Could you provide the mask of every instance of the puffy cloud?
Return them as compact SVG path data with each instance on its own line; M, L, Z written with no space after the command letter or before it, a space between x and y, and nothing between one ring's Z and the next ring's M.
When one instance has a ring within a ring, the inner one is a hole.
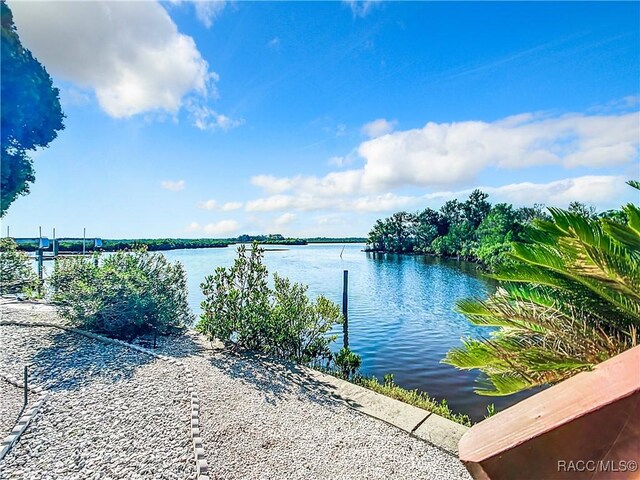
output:
M287 225L291 223L296 220L296 215L292 213L284 213L284 214L275 219L275 224L279 226L282 226Z
M239 223L236 220L229 219L223 220L213 223L206 224L203 228L204 232L210 235L215 235L219 236L228 235L238 231L240 227Z
M603 208L615 207L621 191L625 190L625 177L611 175L595 176L591 175L541 183L523 182L494 187L479 186L478 188L490 194L491 201L495 203L502 201L510 202L516 205L530 205L534 203L543 203L550 206L566 207L571 201L579 201ZM453 198L465 199L472 189L454 191L440 191L422 195L399 195L392 193L373 195L321 197L303 193L292 195L274 195L247 202L245 210L257 212L272 212L288 210L303 211L319 211L328 210L361 213L377 213L419 209L429 205L435 206Z
M174 181L166 180L167 181L162 181L161 184L162 188L172 191L180 191L184 189L187 183L183 180Z
M243 207L244 204L241 202L226 202L221 206L221 210L226 212L228 211L232 211L237 210Z
M396 120L390 121L383 118L372 121L366 124L361 128L361 132L366 136L370 138L374 138L385 135L393 131L397 122Z
M504 169L525 168L538 165L558 165L566 168L615 166L628 163L638 158L640 113L634 112L616 115L592 115L574 114L557 117L551 117L530 113L513 116L494 122L470 121L451 123L427 123L423 128L394 132L361 143L357 151L365 163L363 168L329 173L323 177L308 176L280 177L260 175L251 180L253 184L262 188L269 194L302 193L324 196L382 193L405 186L432 187L438 188L473 183L480 172L490 167Z
M235 220L227 219L216 222L202 225L194 221L187 226L185 230L189 232L203 232L209 235L218 236L225 236L238 231L240 227L239 223Z
M365 160L363 179L363 188L379 190L406 185L435 186L469 183L475 179L479 172L488 167L509 168L521 168L537 165L559 164L569 168L580 166L593 167L623 164L633 160L637 156L639 141L638 129L640 118L638 111L630 114L602 116L571 115L555 118L538 118L528 115L512 117L493 123L471 121L446 124L429 123L422 128L394 133L362 143L357 151Z
M191 37L180 33L162 5L154 1L124 2L99 1L83 2L27 2L11 1L10 5L23 42L53 75L83 88L93 90L100 106L109 115L116 118L127 117L144 112L163 111L175 114L182 106L184 97L191 94L204 98L215 94L213 83L217 78L201 55ZM215 2L196 4L196 9L202 12L212 10ZM218 123L225 123L223 119L217 119Z
M530 205L534 203L543 203L549 206L567 207L571 201L577 201L592 205L596 205L601 208L617 207L618 205L614 203L621 190L629 188L625 184L626 178L621 176L584 176L553 181L546 183L538 183L526 182L506 185L498 187L479 187L484 191L490 194L492 198L511 202L517 205Z
M241 202L228 202L221 204L214 200L211 199L206 201L200 202L198 204L198 208L209 210L223 211L226 212L241 209L245 205Z

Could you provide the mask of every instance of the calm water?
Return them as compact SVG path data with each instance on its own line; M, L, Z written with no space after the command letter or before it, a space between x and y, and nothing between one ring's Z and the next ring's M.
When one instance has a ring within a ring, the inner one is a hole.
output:
M309 285L309 295L323 295L341 305L343 269L349 270L349 346L362 357L362 369L365 374L374 375L381 379L384 374L393 373L397 384L410 389L418 388L438 399L446 398L453 410L469 414L475 420L483 419L487 404L494 402L499 410L525 397L482 397L473 393L475 373L461 371L440 362L450 347L460 345L460 337L487 335L487 330L471 326L464 317L452 311L456 300L467 297L486 297L494 286L479 276L473 264L414 256L368 254L362 252L363 244L346 245L341 260L340 255L343 245L317 245L281 247L265 253L265 261L270 273L276 272L295 281ZM212 249L177 250L162 252L172 261L179 260L185 267L188 275L189 301L194 312L199 313L203 297L199 283L218 266L231 266L236 255L236 247ZM339 348L342 344L341 335L335 345Z

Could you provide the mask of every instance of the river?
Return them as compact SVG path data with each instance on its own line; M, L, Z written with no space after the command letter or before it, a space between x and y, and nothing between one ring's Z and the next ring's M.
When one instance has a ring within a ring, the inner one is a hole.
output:
M423 390L436 399L446 399L452 410L470 415L473 420L481 420L490 402L500 410L524 398L523 394L507 397L484 397L473 393L477 373L461 371L440 362L450 348L460 345L460 337L478 337L488 335L488 329L473 326L464 317L453 310L457 299L472 297L485 298L495 287L493 283L481 277L473 264L429 257L363 253L364 244L312 244L305 246L269 246L265 254L265 263L270 271L308 285L310 296L323 295L341 305L343 270L349 270L349 346L362 357L362 373L382 378L385 373L393 373L396 383L405 388ZM236 246L226 248L175 250L162 252L172 261L181 261L188 275L189 303L196 314L200 314L200 303L203 299L200 283L219 266L229 267L236 256ZM342 344L341 334L335 345L338 349Z

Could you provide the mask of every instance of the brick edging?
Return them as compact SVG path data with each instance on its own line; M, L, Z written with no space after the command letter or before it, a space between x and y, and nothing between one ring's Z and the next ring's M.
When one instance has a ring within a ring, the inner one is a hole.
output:
M180 361L173 357L159 354L149 349L120 340L111 338L98 334L54 322L35 321L31 322L12 320L0 320L0 326L4 325L49 327L57 328L108 344L120 345L151 356L183 368L187 377L187 391L190 395L191 415L191 435L197 476L197 480L209 480L208 467L203 444L200 434L200 402L196 393L193 373ZM12 436L14 432L2 442L2 450L0 450L0 460L6 454L26 427L37 409L22 427L21 431L5 450L5 443ZM40 390L44 397L39 399L37 405L39 410L48 394L37 386L33 391Z

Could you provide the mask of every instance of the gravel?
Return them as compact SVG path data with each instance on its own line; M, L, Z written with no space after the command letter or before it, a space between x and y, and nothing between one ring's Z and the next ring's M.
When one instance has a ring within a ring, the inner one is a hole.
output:
M190 406L181 368L121 346L109 345L51 327L25 327L0 325L0 371L18 375L24 363L31 363L29 384L49 389L50 397L18 442L0 464L0 478L5 479L193 479L195 471L190 433ZM29 312L3 310L2 319L23 319Z
M194 463L189 434L189 407L183 387L182 369L119 346L107 345L52 328L0 326L0 342L7 346L0 352L0 370L15 374L24 362L34 362L31 381L49 389L51 395L44 408L0 466L0 479L98 479L144 479L193 478ZM158 353L179 357L194 374L200 405L200 429L211 479L469 479L469 475L456 457L391 426L355 411L313 386L311 390L305 377L295 381L282 373L286 367L265 363L215 350L197 334L191 332L181 338L158 339ZM16 310L11 312L11 319L32 314ZM55 317L50 313L42 313L49 321Z
M0 399L3 399L0 403L0 439L4 439L11 431L14 427L22 410L23 404L23 390L0 378Z
M196 390L201 402L201 430L212 478L235 479L469 479L469 475L457 458L394 427L353 410L321 391L309 390L310 382L294 382L281 374L284 368L224 353L214 353L201 351L209 346L194 333L173 341L166 353L185 357L184 361L195 373Z

